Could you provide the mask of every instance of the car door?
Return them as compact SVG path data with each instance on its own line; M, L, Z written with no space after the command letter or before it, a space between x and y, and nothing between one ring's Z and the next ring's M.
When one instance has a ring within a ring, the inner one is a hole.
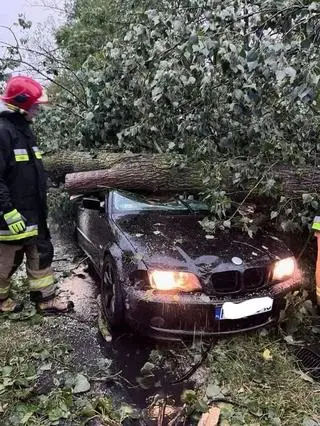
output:
M84 197L78 207L77 230L78 241L80 246L93 262L96 268L100 271L100 267L103 259L104 248L109 238L109 228L105 205L107 198L103 202L97 197L92 196L90 197Z

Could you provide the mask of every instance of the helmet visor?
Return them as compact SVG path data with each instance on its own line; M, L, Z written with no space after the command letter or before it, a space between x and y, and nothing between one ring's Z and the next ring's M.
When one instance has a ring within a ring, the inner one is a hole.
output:
M37 99L36 104L48 104L49 102L48 96L46 91L47 90L43 89L41 97Z

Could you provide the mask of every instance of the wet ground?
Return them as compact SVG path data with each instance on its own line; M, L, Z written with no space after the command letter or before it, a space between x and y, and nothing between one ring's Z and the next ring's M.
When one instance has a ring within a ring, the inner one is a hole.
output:
M129 329L124 329L116 335L105 335L105 323L103 327L104 338L98 329L101 322L99 303L98 278L89 274L88 262L71 239L66 238L57 231L52 233L55 250L54 267L60 282L60 291L63 296L72 300L75 306L74 313L60 318L48 319L47 335L54 338L59 331L59 342L63 341L74 349L72 363L81 372L84 368L88 376L95 377L96 392L111 395L113 399L119 402L133 405L140 412L149 406L153 406L146 422L151 425L157 423L152 420L152 416L158 417L156 401L167 400L166 413L172 417L176 409L171 406L181 407L180 397L185 389L191 389L195 386L192 380L195 376L181 380L189 371L191 366L199 362L204 345L191 348L189 352L184 345L158 343L138 336ZM101 358L109 368L108 376L114 379L103 380L103 374L97 365L101 365ZM198 385L205 380L200 368L195 370Z

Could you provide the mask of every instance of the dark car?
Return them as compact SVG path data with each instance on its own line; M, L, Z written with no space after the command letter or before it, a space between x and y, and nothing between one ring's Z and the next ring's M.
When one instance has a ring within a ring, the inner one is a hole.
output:
M276 237L261 233L252 238L239 231L221 231L214 235L208 235L199 222L208 215L207 206L191 197L148 196L113 190L103 198L88 197L81 200L78 210L77 234L79 245L91 260L101 279L101 300L103 311L110 324L114 328L126 322L138 332L160 338L173 339L183 336L225 334L250 330L265 326L276 320L284 304L284 295L300 286L300 273L292 253L283 242Z

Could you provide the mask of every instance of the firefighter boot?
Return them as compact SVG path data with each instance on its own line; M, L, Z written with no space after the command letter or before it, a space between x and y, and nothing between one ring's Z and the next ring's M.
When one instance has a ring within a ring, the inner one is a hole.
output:
M48 314L58 314L72 312L74 308L74 305L72 301L68 301L59 297L60 296L54 296L52 298L38 302L37 307L39 313Z
M10 298L6 298L8 299L2 300L0 302L0 313L14 313L21 312L23 308L23 303L20 303Z

